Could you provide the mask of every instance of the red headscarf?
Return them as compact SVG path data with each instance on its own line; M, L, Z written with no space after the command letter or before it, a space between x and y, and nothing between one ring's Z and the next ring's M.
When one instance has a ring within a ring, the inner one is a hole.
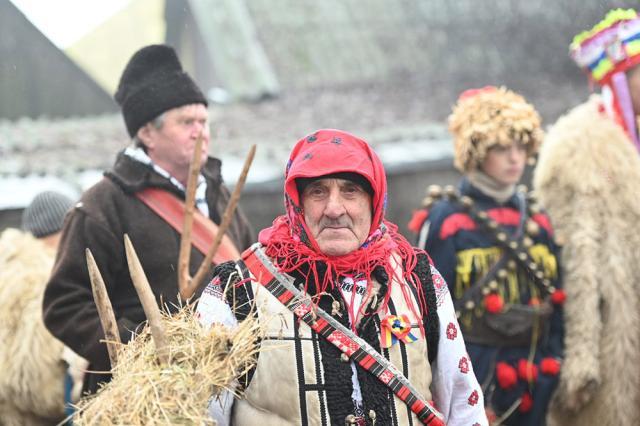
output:
M298 141L293 149L285 171L285 183L284 187L286 215L275 219L272 226L261 231L258 240L266 247L266 252L283 272L292 272L307 264L317 283L316 292L320 294L332 288L336 280L343 276L364 275L369 282L373 268L380 266L384 268L392 284L392 278L403 279L411 285L415 285L423 305L424 300L418 278L413 271L416 265L416 253L407 240L397 232L397 227L384 219L387 200L387 186L384 168L379 158L366 142L348 133L338 130L324 129L316 132ZM330 256L321 252L317 243L306 225L296 182L296 178L310 178L345 172L359 174L369 182L373 190L372 201L372 222L367 239L359 249L342 256ZM404 266L401 278L391 263L392 253L398 255ZM320 262L325 263L327 270L320 283L316 265ZM388 291L382 308L388 300Z

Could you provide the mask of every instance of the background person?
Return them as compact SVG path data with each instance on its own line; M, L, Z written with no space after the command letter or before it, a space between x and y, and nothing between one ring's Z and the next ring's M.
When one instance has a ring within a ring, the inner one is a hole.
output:
M490 419L500 419L511 425L539 425L544 423L548 405L557 382L562 354L563 325L561 304L565 296L559 288L560 276L558 253L549 219L535 202L516 189L528 160L537 150L543 135L538 113L522 96L509 90L492 86L463 92L448 119L454 142L454 165L464 174L457 190L452 187L443 194L440 188L432 188L423 210L418 213L412 226L420 233L418 246L426 250L449 285L473 366L485 393L485 401Z
M197 139L203 137L202 167L196 192L196 207L203 220L219 224L230 195L222 182L220 160L207 156L210 136L207 102L203 94L182 67L173 49L164 45L151 45L143 48L134 54L123 72L115 98L121 107L126 127L135 144L118 154L113 168L106 172L102 180L84 193L79 203L72 211L63 229L61 247L45 295L43 304L45 323L50 331L72 349L90 362L90 371L110 372L110 364L102 330L93 297L85 257L85 248L91 250L104 279L114 310L122 342L127 342L138 325L145 321L145 315L130 278L124 250L123 237L127 233L135 247L159 305L174 311L178 303L178 282L177 265L181 234L166 219L151 208L148 199L160 207L160 212L174 211L171 206L182 212L189 167ZM238 252L250 244L252 236L249 226L241 211L237 210L228 233L231 249ZM99 383L110 379L109 374L86 374L84 391L95 392ZM190 274L194 274L205 256L193 246L190 261ZM196 291L197 298L205 284ZM177 223L184 223L181 216Z

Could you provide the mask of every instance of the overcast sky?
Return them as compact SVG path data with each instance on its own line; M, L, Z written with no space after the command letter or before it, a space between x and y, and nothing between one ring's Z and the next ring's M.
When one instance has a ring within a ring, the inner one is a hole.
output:
M41 32L45 34L54 44L63 49L69 46L127 5L132 0L11 0Z

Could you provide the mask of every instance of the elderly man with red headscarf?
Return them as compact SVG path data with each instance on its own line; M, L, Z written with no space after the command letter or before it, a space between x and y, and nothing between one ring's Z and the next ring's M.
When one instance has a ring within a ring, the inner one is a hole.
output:
M241 261L221 264L199 302L198 314L203 324L235 322L253 314L264 324L267 336L262 340L256 367L247 377L238 378L245 397L226 405L224 410L214 401L209 409L221 423L275 425L391 425L420 424L443 425L486 425L487 421L483 407L483 396L467 354L447 286L425 252L411 246L384 217L387 198L385 173L381 161L366 142L346 132L335 130L320 130L297 142L285 171L285 197L286 215L276 218L273 225L260 233L259 242L244 253Z

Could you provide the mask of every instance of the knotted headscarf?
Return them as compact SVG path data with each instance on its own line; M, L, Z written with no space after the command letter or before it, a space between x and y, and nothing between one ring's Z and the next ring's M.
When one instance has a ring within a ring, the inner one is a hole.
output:
M310 278L315 279L316 295L331 290L342 276L364 276L370 283L371 273L377 267L383 267L389 278L389 286L395 281L405 280L410 285L415 286L422 306L424 301L418 279L414 272L417 263L416 253L407 240L397 232L397 227L384 219L387 200L387 184L384 168L379 158L365 141L341 130L324 129L316 132L298 141L293 149L285 171L284 198L286 214L275 219L272 226L261 231L258 239L281 271L290 272L308 266L307 285ZM368 236L361 247L343 256L331 256L323 254L305 222L304 214L296 180L300 178L317 178L338 173L354 173L366 178L372 189L372 220ZM396 255L398 261L404 266L399 275L392 260L392 254ZM319 263L326 265L326 274L318 274ZM391 292L387 292L381 308L386 305Z

